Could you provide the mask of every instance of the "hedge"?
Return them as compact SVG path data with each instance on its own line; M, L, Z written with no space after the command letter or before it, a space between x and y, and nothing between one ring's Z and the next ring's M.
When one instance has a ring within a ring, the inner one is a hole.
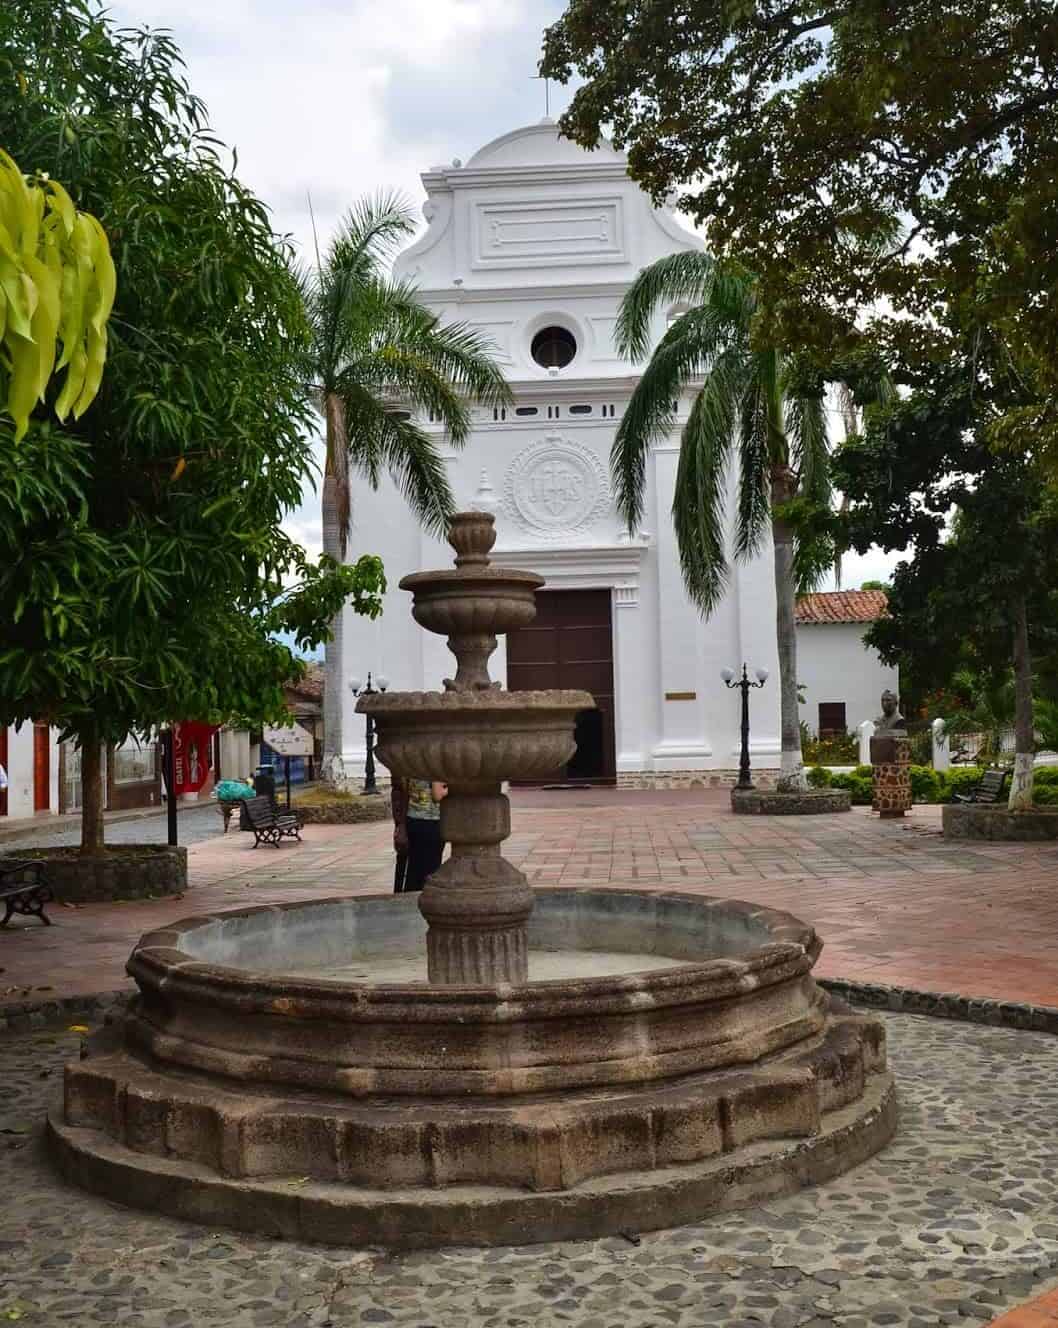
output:
M968 793L980 782L984 769L976 766L954 767L946 771L938 771L929 766L911 764L910 773L913 803L946 803L952 801L954 793ZM872 800L872 774L870 766L862 765L849 772L837 774L822 766L815 766L807 772L808 783L815 788L849 789L854 805L869 805ZM1034 779L1034 804L1058 806L1058 765L1036 768Z

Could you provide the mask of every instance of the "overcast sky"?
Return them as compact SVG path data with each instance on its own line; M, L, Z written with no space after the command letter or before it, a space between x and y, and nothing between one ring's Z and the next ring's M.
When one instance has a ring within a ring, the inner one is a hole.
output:
M312 243L309 196L322 243L354 198L381 189L397 189L419 201L424 197L418 175L430 166L468 156L494 137L540 118L544 112L544 85L534 78L544 27L563 12L560 0L274 0L120 0L108 7L117 24L169 28L183 53L193 89L207 104L213 129L224 142L237 148L240 177L272 207L277 231L291 234L308 258ZM319 503L310 493L287 527L314 555L320 551ZM843 584L856 588L864 578L886 577L893 560L881 555L845 559ZM552 114L561 113L569 97L567 89L551 87Z

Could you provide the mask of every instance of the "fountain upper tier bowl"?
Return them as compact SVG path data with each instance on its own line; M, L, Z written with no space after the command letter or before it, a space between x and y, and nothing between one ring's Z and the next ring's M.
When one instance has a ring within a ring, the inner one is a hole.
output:
M591 695L581 691L512 692L485 690L420 693L379 693L363 699L361 709L372 715L378 730L377 754L386 767L406 777L439 780L458 786L552 777L570 758L574 745L572 735L576 714L595 705Z

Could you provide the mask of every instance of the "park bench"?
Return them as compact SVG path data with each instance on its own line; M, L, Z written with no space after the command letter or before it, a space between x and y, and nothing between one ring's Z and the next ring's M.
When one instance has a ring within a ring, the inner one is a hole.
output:
M1002 798L1008 771L999 769L989 769L984 772L980 781L971 790L968 794L953 793L953 801L961 803L979 803L984 804L995 803Z
M264 794L253 798L244 800L242 804L249 828L255 835L254 849L263 841L278 846L285 835L300 840L300 832L303 824L301 816L297 813L277 810L272 799Z
M44 925L52 925L44 910L45 904L54 900L54 892L44 877L44 865L42 861L0 857L0 900L5 906L5 913L0 927L6 926L15 913L37 917Z

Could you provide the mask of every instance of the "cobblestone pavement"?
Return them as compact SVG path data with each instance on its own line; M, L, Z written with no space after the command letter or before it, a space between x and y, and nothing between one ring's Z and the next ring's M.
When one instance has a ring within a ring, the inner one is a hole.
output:
M946 842L939 832L939 807L916 807L906 822L882 822L863 807L846 814L799 817L744 817L731 814L725 792L605 791L554 793L517 791L512 794L513 833L505 852L536 886L594 885L690 891L746 899L790 912L815 926L826 943L816 975L1058 1007L1058 959L1052 938L1058 934L1058 846L1046 844L969 844ZM189 891L184 898L51 909L56 927L16 921L0 933L0 1001L24 999L46 983L48 997L111 991L127 985L124 963L140 934L191 914L276 902L392 889L391 829L385 824L307 827L303 843L253 849L250 835L222 834L215 809L191 812L206 823L206 838L189 849Z
M902 1121L895 1141L877 1158L822 1188L684 1228L626 1239L495 1250L454 1250L401 1256L279 1243L138 1214L67 1188L52 1175L37 1135L46 1097L58 1089L62 1061L77 1050L76 1033L10 1035L0 1047L0 1318L33 1327L71 1323L173 1328L228 1324L232 1328L357 1328L361 1325L405 1325L409 1328L691 1328L715 1324L731 1328L870 1328L874 1325L982 1324L1058 1279L1058 1178L1054 1164L1054 1132L1058 1111L1058 1038L905 1016L887 1016L891 1058L902 1092Z

